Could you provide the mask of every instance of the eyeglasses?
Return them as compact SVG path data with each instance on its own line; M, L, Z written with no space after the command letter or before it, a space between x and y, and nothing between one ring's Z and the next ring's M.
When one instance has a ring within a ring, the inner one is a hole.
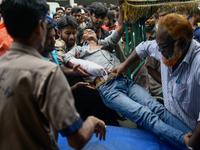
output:
M174 40L166 44L161 44L157 43L159 47L161 52L165 52L165 48L169 46L169 45L174 43L178 41L180 39L175 39L177 40Z

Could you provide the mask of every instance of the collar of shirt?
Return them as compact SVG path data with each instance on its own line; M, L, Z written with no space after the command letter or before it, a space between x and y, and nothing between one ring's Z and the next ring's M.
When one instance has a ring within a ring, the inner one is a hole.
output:
M195 41L196 42L197 41L193 40L192 40L188 51L185 57L182 62L187 62L185 63L190 64L190 61L192 61L194 54L193 56L196 45Z
M154 30L151 34L147 40L152 40L156 39L156 30Z
M40 58L44 59L43 58L35 48L34 50L34 48L24 44L14 41L13 42L11 46L10 46L9 50L15 50L24 51L22 52L27 53L36 57Z
M55 51L54 49L51 53L51 55L53 59L48 59L50 58L42 57L46 60L51 61L55 63L59 66L60 66L57 56Z
M198 25L197 25L195 29L192 30L195 31L200 28L199 27Z

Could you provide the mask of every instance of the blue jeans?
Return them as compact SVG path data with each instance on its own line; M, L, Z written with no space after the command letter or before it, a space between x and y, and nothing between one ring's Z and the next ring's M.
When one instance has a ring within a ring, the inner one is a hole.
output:
M174 144L174 145L184 147L184 140L183 142L184 135L188 133L188 132L192 130L181 121L170 113L167 109L154 98L144 89L126 77L121 76L116 81L114 77L105 83L98 87L99 92L105 105L110 108L115 110L134 122L152 132L158 136Z

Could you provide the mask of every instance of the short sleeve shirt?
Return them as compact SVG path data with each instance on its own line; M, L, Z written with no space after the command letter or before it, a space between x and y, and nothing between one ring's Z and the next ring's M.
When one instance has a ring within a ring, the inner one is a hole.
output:
M33 48L14 41L8 52L0 58L0 120L1 124L0 133L0 149L6 150L7 149L13 149L17 150L28 149L55 150L59 149L54 137L52 128L54 128L64 136L69 135L78 130L82 125L82 121L74 106L74 100L67 81L58 65L52 62L47 61Z

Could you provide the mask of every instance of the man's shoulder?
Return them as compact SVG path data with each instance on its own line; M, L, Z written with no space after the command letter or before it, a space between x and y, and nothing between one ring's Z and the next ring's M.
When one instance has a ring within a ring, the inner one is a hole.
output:
M63 45L67 46L64 40L63 40L59 38L59 39L56 40L55 46L63 46Z
M106 29L101 28L101 32L105 35L109 35L109 31L105 30Z

